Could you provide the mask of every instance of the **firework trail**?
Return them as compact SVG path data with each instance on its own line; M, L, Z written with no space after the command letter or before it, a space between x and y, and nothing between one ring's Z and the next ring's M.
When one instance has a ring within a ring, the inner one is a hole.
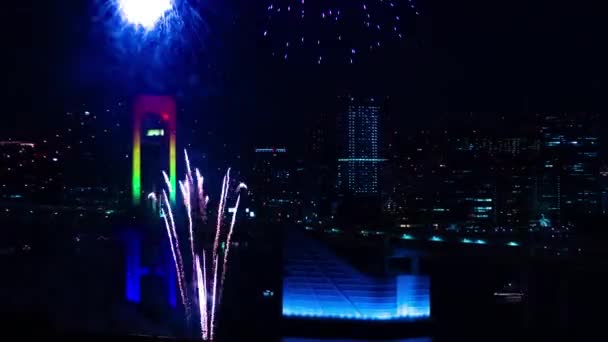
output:
M217 295L217 267L216 270L213 275L212 287L212 299L210 319L211 319L210 324L210 338L212 341L214 336L215 318L215 314L217 298L216 293ZM214 265L217 265L218 259L217 255L213 260Z
M188 155L187 150L184 149L185 160L187 169L186 182L180 182L180 186L182 189L182 193L184 200L184 204L186 208L187 212L189 227L189 233L190 245L192 261L192 269L194 274L195 266L195 258L194 237L193 230L192 207L192 196L193 180L190 163Z
M191 205L192 207L191 200L191 195L189 183L188 181L179 181L179 184L187 214L188 219L189 235L190 248L191 252L193 273L195 269L195 250L194 246L193 225L192 214Z
M196 272L196 276L198 295L198 302L200 318L201 334L203 340L208 340L207 312L206 305L207 301L206 288L204 279L205 277L201 269L200 261L198 254L195 257ZM203 270L204 268L204 252L203 250Z
M169 223L167 219L167 216L162 208L160 209L161 215L164 219L165 224L169 241L174 262L176 270L176 274L182 302L183 305L186 306L186 301L182 281L182 276L179 271L178 261L177 258L174 246L173 241L172 235Z
M233 233L236 220L236 215L238 211L240 200L240 192L237 197L233 213L231 220L230 226L226 241L226 247L223 260L221 281L220 283L220 287L219 300L221 301L222 294L226 275L228 258L229 252L230 250L231 240ZM241 189L247 189L247 187L244 183L240 183L236 190L237 194Z
M204 224L206 221L206 206L208 199L208 197L206 198L203 191L204 179L201 175L199 170L198 167L195 171L197 182L198 199L199 211L201 218L201 219Z
M168 191L170 195L173 191L170 180L166 172L164 171L162 171L162 174L168 190Z
M204 248L203 250L203 287L205 292L204 293L204 318L205 330L209 331L209 321L208 314L209 310L208 305L208 296L207 292L208 288L207 279L207 269L206 254Z
M228 189L230 180L230 168L229 168L223 180L221 197L218 206L217 220L216 231L216 235L214 240L213 251L213 270L212 268L213 276L212 290L213 292L211 314L211 339L213 339L213 331L215 319L216 312L217 292L217 279L219 270L218 259L218 255L219 241L221 237L221 230L225 206L228 193Z
M185 159L187 170L187 178L190 184L191 186L193 182L193 180L190 163L188 155L187 150L184 150Z
M181 279L180 291L182 291L182 295L185 303L185 308L188 318L190 314L188 305L187 295L183 285L185 282L185 276L183 266L183 259L180 251L179 242L179 238L176 231L175 224L172 211L168 197L165 191L163 189L163 196L165 204L167 208L167 212L169 216L169 220L171 229L171 233L173 234L173 240L177 257L178 265L178 273ZM167 174L163 172L165 175Z
M217 256L221 230L221 226L223 218L225 203L228 191L229 182L230 176L230 169L228 169L226 174L223 179L221 196L220 201L218 207L217 219L216 230L216 235L214 240L213 251L213 259ZM214 265L214 273L216 267Z

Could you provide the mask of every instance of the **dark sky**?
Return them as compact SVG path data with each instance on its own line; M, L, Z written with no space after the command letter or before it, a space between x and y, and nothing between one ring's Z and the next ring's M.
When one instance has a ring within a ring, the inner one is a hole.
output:
M195 108L191 113L212 112L219 126L230 126L239 119L243 134L268 136L270 132L279 139L288 138L313 116L329 106L334 96L348 91L365 94L391 95L404 124L416 125L442 111L478 110L501 111L545 110L606 110L604 95L608 89L608 54L605 46L608 23L598 1L546 1L418 0L422 13L414 27L410 41L402 48L383 51L354 66L276 63L260 45L260 26L264 5L259 1L212 1L208 6L214 7L208 15L212 33L204 41L204 49L187 52L187 60L178 76L181 81L188 80L184 95ZM100 38L100 29L92 20L91 1L33 1L9 5L3 24L8 55L4 66L8 87L6 95L8 116L15 125L6 125L0 132L4 134L25 130L52 119L52 111L75 99L127 94L127 90L119 87L122 65L111 54L106 40ZM268 127L281 126L281 133Z

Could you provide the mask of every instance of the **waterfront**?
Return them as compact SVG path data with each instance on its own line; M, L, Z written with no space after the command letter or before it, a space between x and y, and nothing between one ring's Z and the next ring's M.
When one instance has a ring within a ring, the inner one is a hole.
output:
M405 325L364 324L350 331L350 335L368 332L376 338L402 338L429 335L439 341L451 336L482 338L495 331L504 331L500 337L542 335L547 336L591 330L600 326L600 318L594 314L606 302L602 295L606 284L601 275L605 273L605 259L547 258L492 258L491 254L482 259L472 254L422 260L421 269L431 277L431 319L428 329L410 329ZM183 313L169 306L161 281L153 276L143 280L142 303L131 303L125 300L125 252L117 230L94 234L77 234L55 231L23 247L10 249L3 247L0 265L7 275L0 300L4 312L10 315L11 322L33 324L41 331L63 334L77 333L123 335L136 334L193 338L196 329L185 323ZM360 336L336 336L346 331L338 325L325 322L292 322L281 318L282 255L280 238L268 239L274 229L280 232L280 227L269 226L265 229L249 227L250 232L266 231L259 239L245 238L235 248L225 295L225 308L219 317L219 340L239 340L251 336L259 336L267 340L279 340L282 336L308 336L318 334L336 338L352 338ZM508 283L516 283L512 287L523 293L523 299L510 302L501 301L495 294ZM373 259L373 250L359 252L359 258L370 252L368 261Z

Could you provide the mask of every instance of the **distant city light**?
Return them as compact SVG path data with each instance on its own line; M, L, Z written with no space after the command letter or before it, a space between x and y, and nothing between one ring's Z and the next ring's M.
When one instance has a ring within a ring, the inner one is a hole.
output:
M514 241L511 241L507 243L507 247L508 246L516 247L519 246L519 243L518 243Z
M432 236L430 239L430 241L437 242L443 242L444 240L444 239L438 236Z
M341 158L337 160L340 162L381 162L386 161L386 159L380 158Z
M461 240L462 243L469 244L473 243L473 240L466 238L465 238Z
M415 238L412 235L408 234L403 234L401 237L401 239L406 240L412 240Z
M151 30L159 20L169 11L173 8L173 0L118 0L118 7L124 19L134 25L138 25Z
M257 153L285 153L287 152L286 148L256 148L255 151Z

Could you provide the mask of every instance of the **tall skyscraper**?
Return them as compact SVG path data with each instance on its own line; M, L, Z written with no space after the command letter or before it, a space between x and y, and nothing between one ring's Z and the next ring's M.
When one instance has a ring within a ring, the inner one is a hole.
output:
M540 215L548 216L559 224L566 224L599 213L600 205L600 191L598 178L599 170L599 144L597 130L597 115L573 113L565 114L547 115L543 117L540 130L542 142L540 172L538 176L537 205Z
M264 220L275 222L285 222L295 219L295 214L300 207L297 198L295 189L295 171L293 166L293 162L290 158L286 148L282 147L261 147L255 148L253 162L250 177L248 182L252 189L249 193L252 209Z
M384 160L381 156L380 133L382 106L382 100L373 97L359 98L349 96L342 99L342 107L338 117L338 136L337 187L339 191L345 194L360 195L377 195L379 191L380 166Z
M601 191L601 211L602 215L608 215L608 165L604 165L600 170L599 175Z

